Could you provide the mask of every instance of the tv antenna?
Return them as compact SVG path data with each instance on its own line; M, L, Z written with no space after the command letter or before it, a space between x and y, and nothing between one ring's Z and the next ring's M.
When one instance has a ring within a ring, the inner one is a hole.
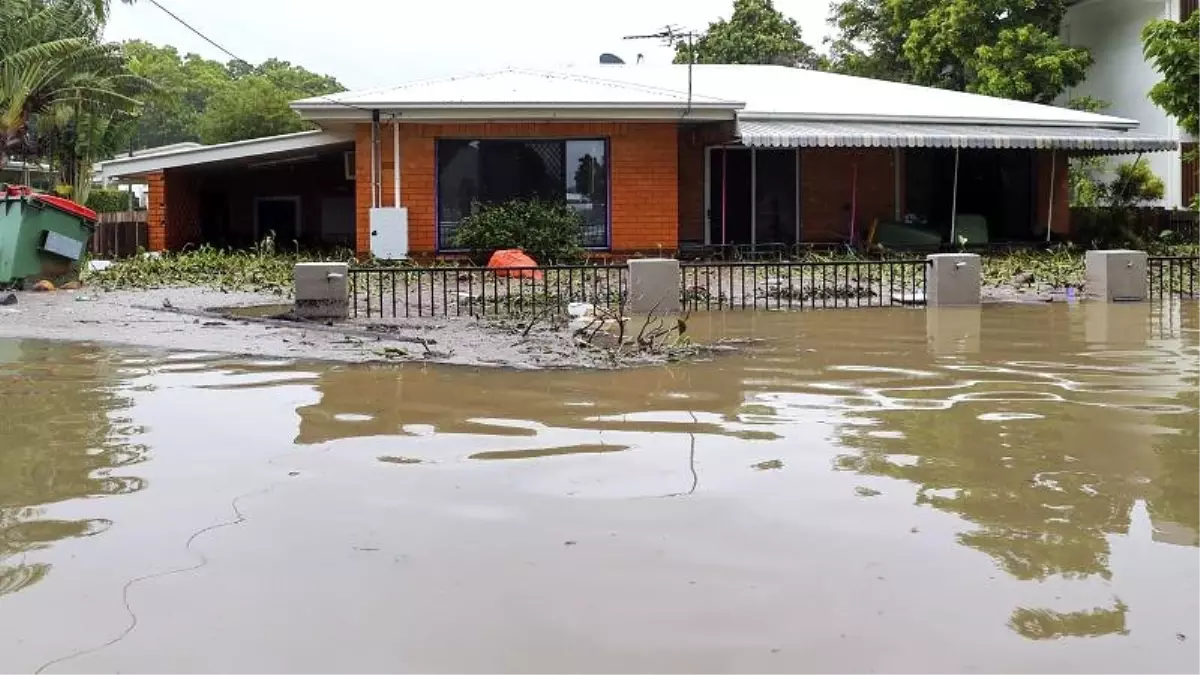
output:
M647 40L652 39L661 41L672 47L681 42L686 41L688 58L687 66L687 104L685 116L691 113L693 96L693 68L695 61L694 41L698 34L690 30L684 30L672 25L667 25L660 32L649 34L624 36L623 40Z

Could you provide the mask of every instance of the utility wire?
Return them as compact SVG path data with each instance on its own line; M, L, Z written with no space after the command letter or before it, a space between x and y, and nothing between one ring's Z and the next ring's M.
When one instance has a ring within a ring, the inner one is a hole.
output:
M241 62L247 65L252 65L251 63L233 53L197 29L170 10L165 7L156 0L147 0L153 5L159 9L193 33L214 47L230 57L235 61Z
M233 61L240 62L255 69L252 63L238 56L190 24L156 0L147 0L153 5L206 42L230 57ZM316 98L320 98L332 103L363 112L374 112L370 109L358 106L331 98L327 95L317 95Z

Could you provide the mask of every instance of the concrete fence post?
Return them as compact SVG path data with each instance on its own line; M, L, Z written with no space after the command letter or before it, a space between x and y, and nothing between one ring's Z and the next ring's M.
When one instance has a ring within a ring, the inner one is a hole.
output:
M975 306L981 303L981 259L977 254L934 254L926 257L930 265L927 272L926 295L926 306L934 307Z
M344 263L297 263L294 268L294 276L295 314L300 317L314 319L347 319L349 314L348 293L348 265Z
M629 295L626 311L631 314L678 314L681 310L681 282L679 261L674 259L632 259L628 261L629 277Z
M1147 271L1148 257L1147 252L1132 250L1087 251L1085 258L1086 276L1086 293L1087 297L1110 302L1132 302L1143 301L1148 298L1148 280Z

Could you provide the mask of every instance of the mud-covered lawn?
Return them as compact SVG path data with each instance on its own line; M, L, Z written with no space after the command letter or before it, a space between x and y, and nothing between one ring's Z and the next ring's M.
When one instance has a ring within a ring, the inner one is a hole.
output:
M536 325L526 334L519 324L459 317L403 319L399 320L361 319L338 324L279 320L239 316L230 309L284 303L278 295L244 292L227 292L195 287L179 287L166 289L106 292L95 288L67 291L15 293L17 304L0 306L0 338L65 340L133 345L152 348L350 362L421 362L520 368L607 368L665 362L671 355L639 355L615 361L607 351L581 344L570 328L560 325Z

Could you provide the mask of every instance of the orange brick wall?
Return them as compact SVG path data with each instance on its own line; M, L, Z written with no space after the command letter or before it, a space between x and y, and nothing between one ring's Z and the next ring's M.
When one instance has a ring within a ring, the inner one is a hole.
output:
M856 234L861 238L874 219L890 219L894 217L895 191L894 153L891 149L873 148L869 149L803 149L801 155L801 190L802 240L812 242L842 241L848 238L850 229L851 203L856 200ZM857 196L855 200L854 179L855 167L857 167Z
M147 215L148 249L152 251L162 251L166 249L166 209L165 205L166 193L164 176L162 172L157 172L147 176L148 189L147 204Z
M436 249L436 219L435 140L439 138L608 138L610 171L612 250L618 252L675 250L678 240L678 143L676 123L575 122L490 122L436 124L414 123L400 125L402 202L409 212L409 248L414 253L430 253ZM358 126L356 137L356 159L357 251L365 255L370 249L369 210L371 204L370 125ZM393 126L385 121L381 126L382 186L383 206L392 206L394 197L394 149Z
M724 144L733 140L736 136L733 123L709 123L679 127L679 241L703 242L706 219L704 211L705 157L705 147Z

